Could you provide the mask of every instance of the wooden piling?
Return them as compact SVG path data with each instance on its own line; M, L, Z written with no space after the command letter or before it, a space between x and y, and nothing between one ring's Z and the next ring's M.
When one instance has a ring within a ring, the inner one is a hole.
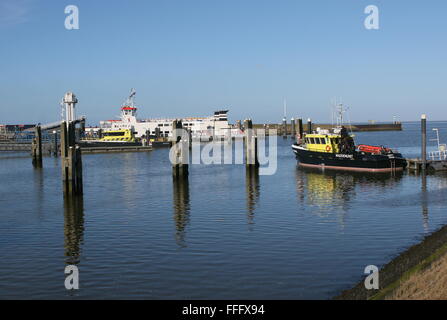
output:
M189 141L189 136L183 135L184 131L183 130L182 120L174 120L173 123L173 140L172 142L175 147L175 157L174 162L172 165L172 173L174 179L184 179L188 177L189 173L189 166L187 160L188 151L189 147L189 142L185 142L184 139L188 139Z
M302 139L303 138L304 130L303 125L303 121L300 117L298 120L298 131L299 139Z
M312 122L310 118L309 117L308 122L307 133L310 134L312 134Z
M285 138L288 134L287 129L287 119L285 118L283 118L283 135Z
M82 163L82 159L81 148L77 145L76 144L75 151L75 165L76 169L75 172L75 176L76 194L83 194L83 182Z
M56 158L58 155L58 143L57 132L56 130L54 134L53 147L53 154Z
M252 132L252 123L249 119L245 119L244 122L244 137L245 157L245 162L248 167L250 157L249 146L251 142Z
M42 153L43 155L42 148L42 140L41 127L36 125L35 130L35 137L32 142L32 161L34 166L38 167L42 167Z
M421 153L422 166L421 170L424 172L426 171L427 165L426 145L427 145L426 126L426 116L424 113L421 117L421 134L422 138Z
M64 184L65 186L65 184L68 179L68 167L66 162L67 160L68 151L67 146L67 126L65 121L63 121L62 120L60 129L61 135L60 140L61 148L60 146L61 152L61 156L62 180Z
M67 166L67 192L70 194L75 194L76 190L75 181L75 151L74 147L70 146L68 148L67 162L66 160Z
M254 131L253 130L253 124L251 119L249 119L244 122L245 130L245 159L246 167L249 168L255 167L259 167L258 152L258 138Z
M82 163L81 150L79 146L75 144L75 126L73 122L67 123L63 121L60 128L61 134L61 155L63 190L65 195L81 195L83 192Z
M296 135L296 127L295 120L292 116L291 121L291 138L294 139Z

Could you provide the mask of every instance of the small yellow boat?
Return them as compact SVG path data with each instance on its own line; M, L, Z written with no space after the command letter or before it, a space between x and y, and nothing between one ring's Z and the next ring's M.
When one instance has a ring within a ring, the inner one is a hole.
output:
M103 131L101 139L89 140L80 140L80 147L94 147L115 146L140 146L143 144L135 138L133 131L130 129L122 129L118 130Z
M103 132L102 137L99 141L104 142L125 142L132 143L136 142L136 140L132 130L128 129L123 129L119 130L107 131Z

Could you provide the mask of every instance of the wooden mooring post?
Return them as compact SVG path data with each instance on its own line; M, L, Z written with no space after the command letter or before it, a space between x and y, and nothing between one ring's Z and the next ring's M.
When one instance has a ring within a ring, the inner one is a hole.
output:
M301 139L303 138L304 130L303 126L303 122L302 118L299 118L298 121L298 138Z
M58 143L57 130L54 130L53 132L54 136L53 145L53 156L56 157L58 156Z
M244 138L245 142L245 161L247 169L259 168L258 149L258 138L253 128L253 124L251 119L244 120L245 136Z
M296 125L295 120L292 116L291 121L291 139L295 139L296 135Z
M62 178L64 195L79 195L83 194L83 186L82 163L81 149L75 142L75 125L72 121L68 123L63 121L60 128L61 134L60 141L61 139L61 152L62 174Z
M189 145L190 143L189 138L189 134L185 134L186 131L183 129L182 120L174 120L173 123L173 142L172 140L174 156L172 160L172 173L174 179L186 179L189 175Z
M283 137L286 138L288 134L287 127L287 120L285 116L283 119L282 127L283 125Z
M426 116L424 113L421 117L421 135L422 139L421 144L422 142L421 149L421 153L422 167L421 169L424 174L427 168L427 156L426 147L427 143L426 122Z
M427 160L427 131L426 116L424 113L421 117L421 158L413 159L406 159L407 163L407 170L417 173L422 173L420 174L425 175L431 166L437 162L433 160Z
M307 132L308 134L312 134L312 121L309 117L307 126Z
M42 137L41 128L39 125L35 127L35 137L32 142L32 161L34 166L40 168L42 167Z

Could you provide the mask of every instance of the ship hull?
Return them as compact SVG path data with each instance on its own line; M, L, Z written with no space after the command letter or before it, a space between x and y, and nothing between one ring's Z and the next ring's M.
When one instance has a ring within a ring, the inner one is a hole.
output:
M81 141L79 144L80 148L85 147L85 148L92 147L122 147L127 146L131 147L136 146L142 146L142 142L136 142L116 141L101 141L98 140L94 141Z
M349 171L372 172L382 172L401 171L405 168L406 164L405 160L401 158L399 154L390 155L377 155L356 153L352 154L342 154L319 152L310 151L294 144L292 147L300 166Z

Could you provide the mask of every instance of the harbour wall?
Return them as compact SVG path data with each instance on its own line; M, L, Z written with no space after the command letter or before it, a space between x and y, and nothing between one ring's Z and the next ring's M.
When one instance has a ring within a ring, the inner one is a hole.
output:
M353 132L361 132L384 131L402 131L402 125L399 121L395 123L389 123L367 124L358 124L346 125L347 129L351 128ZM263 128L276 129L279 135L283 135L284 131L284 124L253 124L253 129L265 129ZM325 129L331 129L335 126L331 124L318 124L316 123L311 125L314 129L318 128ZM289 122L287 125L287 132L289 135L292 131L292 126ZM303 123L303 128L306 133L308 127L307 123Z

